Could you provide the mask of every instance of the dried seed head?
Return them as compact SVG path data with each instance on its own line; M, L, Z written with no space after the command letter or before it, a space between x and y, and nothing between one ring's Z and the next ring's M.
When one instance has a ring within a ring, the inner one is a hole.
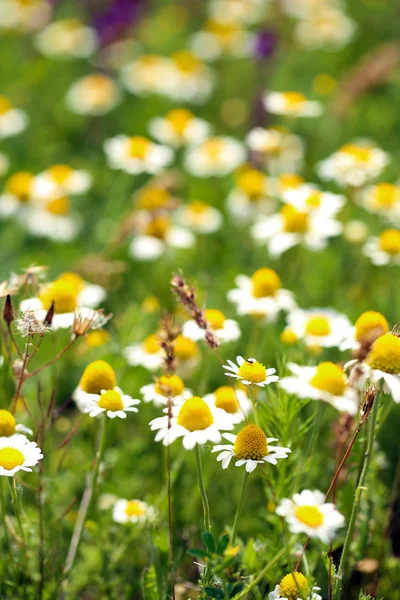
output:
M95 309L84 307L77 309L74 315L73 328L73 332L77 337L86 335L91 330L95 330L101 328L112 318L113 314L104 315L103 309L93 310Z
M34 311L28 310L24 312L21 312L19 317L16 322L17 329L23 337L37 335L42 336L49 330L46 324L39 321L35 315Z
M364 423L367 419L373 407L375 399L376 394L376 390L371 384L365 394L364 401L362 405L360 413L362 422L363 421Z

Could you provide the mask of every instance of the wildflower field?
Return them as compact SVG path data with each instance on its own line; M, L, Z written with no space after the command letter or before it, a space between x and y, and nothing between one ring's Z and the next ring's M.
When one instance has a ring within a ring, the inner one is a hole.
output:
M0 297L0 599L83 600L400 600L400 175L400 79L399 6L393 0L25 0L0 0L0 226L1 230Z

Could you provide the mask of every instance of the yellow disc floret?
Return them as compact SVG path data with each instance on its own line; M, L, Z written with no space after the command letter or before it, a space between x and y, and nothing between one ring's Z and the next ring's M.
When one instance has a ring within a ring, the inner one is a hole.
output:
M85 340L88 347L92 348L96 348L100 347L108 342L111 338L110 333L104 330L95 330L88 333Z
M306 97L301 93L296 91L288 91L290 92L285 92L283 95L286 102L289 108L296 108L298 107L306 101Z
M73 172L73 169L69 165L63 164L56 164L49 168L47 172L57 184L64 184Z
M331 362L324 362L319 364L314 375L310 381L310 385L316 388L327 392L335 396L342 396L346 387L346 379L343 370L337 365Z
M0 95L0 115L3 115L12 109L12 104L8 98L2 95Z
M251 424L244 427L237 436L234 445L234 452L237 458L247 460L262 460L268 453L268 447L266 435L261 428L254 424Z
M387 320L381 313L374 311L366 311L355 322L355 339L360 342L365 339L371 336L379 337L389 331L389 326Z
M17 449L10 447L5 447L0 449L0 467L8 471L10 471L19 466L23 465L25 458L22 452Z
M128 147L128 153L131 158L135 158L141 160L145 159L151 146L151 142L146 138L142 136L133 136L129 138Z
M368 162L372 156L373 150L372 148L366 146L362 146L355 144L346 144L340 148L339 152L347 154L353 158L357 161L362 162Z
M266 367L257 361L253 360L246 360L240 367L237 374L244 380L250 382L254 384L264 382L266 379Z
M166 397L175 397L180 395L184 390L184 383L180 377L176 375L172 375L168 376L164 375L159 378L155 386L156 392Z
M305 329L306 334L310 336L316 336L316 337L329 335L331 332L331 327L328 318L324 316L313 316L307 321Z
M266 176L262 172L255 169L246 169L238 175L237 180L237 185L250 199L254 199L258 198L263 195L266 191Z
M144 188L137 194L136 198L137 206L145 210L153 210L165 207L168 203L171 197L168 191L164 188L159 186L152 185Z
M387 229L379 236L378 241L379 248L384 252L392 256L400 254L400 231L395 229Z
M146 353L151 354L155 354L161 351L161 349L157 335L153 334L153 335L148 336L144 339L143 343L143 347Z
M372 189L373 198L378 206L382 208L390 208L400 200L399 188L393 184L387 183L379 183Z
M108 390L101 394L100 398L97 403L99 407L107 410L114 411L122 410L124 406L120 393L115 390Z
M223 313L220 311L216 309L207 309L205 312L205 317L208 323L211 327L211 328L215 330L218 329L222 329L224 326L225 321L225 317Z
M198 349L194 341L189 338L185 337L186 336L179 335L176 339L174 343L174 348L176 357L181 360L187 360L196 357L198 354Z
M129 517L143 517L145 514L145 509L143 505L136 500L129 500L125 508L125 514Z
M304 524L311 528L320 527L323 523L323 515L317 506L312 506L304 505L299 507L295 510L295 514L296 518Z
M166 116L166 119L175 130L178 135L183 135L184 132L189 123L194 117L193 113L186 109L181 109L177 108L179 109L174 109L168 112Z
M0 410L0 437L8 437L14 434L16 430L16 421L12 413L8 411L3 409L4 410Z
M53 302L54 302L55 313L67 313L74 312L77 305L77 299L78 293L74 285L71 285L70 281L56 280L55 281L45 286L40 292L38 296L45 310L48 310Z
M5 185L5 191L9 194L16 197L21 202L25 202L29 199L31 191L31 185L35 176L31 173L26 171L19 171L10 177L7 181Z
M116 385L116 378L114 370L106 361L100 360L96 360L87 366L82 375L80 382L80 386L86 393L99 394L103 390L112 390Z
M370 351L365 361L372 369L376 369L387 373L396 374L400 374L400 339L395 335L387 332L386 334L376 339L372 346Z
M81 292L85 285L85 281L79 274L72 272L64 272L60 274L56 281L60 281L67 282L75 289L77 293Z
M297 335L296 334L292 329L288 328L281 333L280 338L282 342L286 345L293 345L297 343L298 339Z
M60 216L65 215L69 212L70 206L69 200L67 196L58 197L54 198L48 200L46 204L46 210L51 213Z
M229 386L221 386L214 392L215 402L215 406L222 409L231 414L235 413L240 409L236 395L236 394L233 388Z
M287 600L297 600L297 598L308 598L310 591L310 587L307 580L304 575L298 572L294 572L286 575L280 582L279 587L280 596L287 598Z
M211 426L214 422L211 410L204 400L199 397L195 396L185 401L180 410L178 416L177 423L190 431L203 430Z
M283 227L285 232L292 233L305 233L308 229L308 214L305 212L299 211L294 208L290 205L286 205L281 209L280 213L283 219Z
M253 291L253 295L258 298L266 297L270 296L274 296L279 289L280 289L282 284L280 278L277 273L273 270L269 268L261 268L255 271L251 277Z

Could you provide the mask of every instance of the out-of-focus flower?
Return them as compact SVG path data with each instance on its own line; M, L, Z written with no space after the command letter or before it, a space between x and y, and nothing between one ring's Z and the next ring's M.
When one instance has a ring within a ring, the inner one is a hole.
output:
M123 350L123 354L130 366L141 366L150 371L156 371L160 369L163 363L164 357L164 352L160 345L156 333L145 338L143 342L134 344L127 347Z
M201 201L193 201L188 204L178 208L175 213L176 219L180 225L185 226L199 234L209 234L213 233L221 228L223 221L223 216L219 210Z
M305 533L308 537L318 538L324 543L329 543L332 539L338 529L344 526L345 520L343 516L336 508L334 504L325 502L324 494L319 491L304 490L300 493L294 494L293 499L283 499L277 508L276 513L285 518L292 533Z
M102 309L96 310L86 307L82 307L75 310L73 325L73 333L78 336L85 336L88 332L100 329L112 318L112 314L105 315ZM97 341L97 346L92 341L92 347L96 347L102 345L105 342L99 343Z
M195 238L192 232L182 227L175 226L167 215L146 213L142 215L143 219L137 221L137 231L132 240L129 247L129 253L135 260L144 261L154 260L160 257L168 248L181 249L188 249L194 246L195 242Z
M121 73L121 78L124 85L128 90L134 94L141 95L145 95L157 93L162 94L168 92L171 83L168 79L168 74L171 68L170 59L160 55L154 54L146 54L123 66Z
M229 386L221 386L211 393L204 396L205 401L213 404L218 408L222 409L237 419L237 422L243 421L252 409L252 404L247 394L244 390L227 385Z
M232 360L227 360L228 365L224 365L225 373L226 376L235 378L240 380L241 383L245 385L255 385L259 387L263 387L279 380L279 377L275 375L276 369L272 368L266 369L266 367L253 358L244 359L242 356L236 356L237 366Z
M310 600L322 600L322 596L316 593L320 588L315 586L310 590L310 585L304 575L298 572L294 572L286 575L275 587L273 591L269 593L268 600L300 600L307 597Z
M20 31L25 32L33 31L38 29L45 25L50 19L52 10L50 3L46 0L0 0L0 28L3 29Z
M345 240L352 244L359 244L363 243L367 239L369 231L368 225L362 221L358 220L352 220L345 223L343 229L343 236Z
M14 107L9 99L4 96L0 96L0 139L4 139L21 133L27 126L28 122L28 117L25 111Z
M271 269L267 268L260 268L250 277L243 275L238 275L235 280L237 288L229 291L227 296L229 300L236 304L237 313L240 315L251 315L264 318L266 322L272 322L276 320L281 310L293 310L296 306L293 293L282 288L282 283L277 273Z
M130 500L122 499L118 499L114 505L112 515L114 521L121 524L132 523L142 523L154 521L157 513L153 507L140 500L134 499Z
M15 418L13 414L7 410L1 409L0 412L0 437L10 437L15 435L22 434L32 435L32 430L28 428L21 424L17 424Z
M129 395L124 394L120 388L116 387L114 389L108 390L101 390L99 394L88 394L86 398L86 406L84 412L88 412L90 417L96 417L105 412L106 416L112 419L118 417L122 419L126 418L128 412L139 412L135 405L139 404L140 400L131 398Z
M208 139L199 144L188 149L185 159L185 167L189 173L198 177L225 176L245 161L245 150L242 143L230 137L224 136L217 136Z
M15 214L26 211L31 195L34 176L31 172L25 171L20 171L15 173L7 179L2 193L0 196L0 218L6 218Z
M370 258L372 263L377 266L388 265L400 265L400 230L394 229L387 229L381 233L378 237L372 237L367 240L363 251L366 256Z
M174 342L174 351L177 362L177 373L186 378L198 364L200 359L200 351L195 341L183 335L179 335Z
M368 344L369 346L379 337L389 331L389 325L385 317L381 313L374 311L366 311L359 316L352 329L349 333L349 337L344 340L339 348L342 350L350 349L357 350L364 344Z
M237 322L231 319L226 319L224 314L220 310L214 309L205 309L205 319L207 320L208 328L212 331L216 338L221 343L227 343L239 339L241 334L239 326ZM198 341L205 338L206 334L206 329L200 328L194 320L189 320L183 325L182 334L186 337Z
M163 117L156 117L149 121L149 130L152 136L160 142L167 145L178 147L187 144L197 144L204 140L210 134L210 125L205 121L196 117L190 110L183 108L177 108L170 111Z
M208 10L211 17L221 22L232 23L241 23L248 25L255 23L264 17L269 4L269 0L211 0L208 4Z
M314 308L305 310L298 308L289 313L287 321L287 328L294 332L298 339L303 340L307 347L340 347L340 344L351 335L352 327L348 317L330 308Z
M49 57L66 59L75 58L86 58L92 55L98 46L98 40L95 31L77 19L66 19L53 22L38 33L36 37L36 45L40 52Z
M211 94L214 83L214 75L210 68L201 59L198 55L189 50L181 50L173 54L170 58L170 66L168 75L170 79L170 86L168 90L168 95L178 101L185 101L192 102L196 104L205 102Z
M328 158L319 163L318 170L319 176L325 180L332 180L341 186L348 186L359 187L379 176L388 163L389 157L386 152L366 141L358 141L346 144Z
M252 50L256 57L260 59L265 59L273 55L278 44L278 37L276 32L272 30L264 29L259 31L255 38L251 39L252 45Z
M143 386L140 390L141 393L145 402L152 402L158 407L166 405L168 398L172 398L174 403L178 404L193 396L192 390L186 388L182 379L176 375L163 375L154 383Z
M18 434L10 437L0 437L0 476L5 476L12 477L20 470L28 472L32 472L32 467L36 465L43 457L42 452L35 442L31 442L23 435Z
M86 170L74 169L70 166L66 164L55 164L45 170L34 177L31 187L31 195L38 204L40 200L47 201L51 201L59 196L72 195L78 195L86 192L90 189L92 182L92 177Z
M251 49L251 44L253 36L239 23L214 20L208 20L201 30L193 35L190 42L191 47L194 52L205 60L214 60L218 58L222 55L237 57L242 57L248 55Z
M322 111L322 106L320 102L308 100L302 93L294 91L290 91L286 92L267 92L264 98L265 107L269 113L280 115L285 115L293 117L316 117L321 115Z
M389 183L380 183L368 187L361 191L358 197L358 201L363 208L372 213L382 215L392 222L400 224L400 186Z
M297 211L307 211L318 210L327 215L334 216L339 212L346 202L346 198L342 195L332 193L323 191L313 184L306 183L297 187L283 190L281 194L282 200L286 203L292 205Z
M73 240L79 232L81 224L78 217L70 212L70 202L67 196L57 196L33 201L26 211L21 215L21 223L32 236L49 238L55 242L67 242Z
M120 99L120 92L118 87L112 78L100 73L96 73L83 77L75 82L70 88L65 99L70 110L78 114L96 116L105 114L112 110L118 103Z
M99 395L102 390L114 390L116 387L116 376L114 370L109 363L103 360L97 360L90 363L85 369L80 380L79 384L72 394L72 398L81 412L85 412L88 404L90 404L93 395Z
M256 127L249 132L246 138L246 142L250 149L259 155L265 164L268 172L272 175L278 175L282 173L295 172L301 168L303 161L304 151L303 142L298 136L293 134L287 129L278 127L266 129L260 127Z
M105 141L104 148L110 168L120 169L128 173L135 175L142 173L157 173L173 161L173 151L168 147L156 144L142 136L134 136L118 135Z
M272 191L272 181L262 171L248 166L244 166L240 168L236 177L236 185L226 198L227 209L233 217L237 219L238 223L245 222L258 217L263 214L271 214L275 208L275 200L271 197Z
M341 10L337 6L322 5L315 7L314 11L310 13L296 24L294 32L294 36L303 47L310 50L323 49L339 49L349 43L352 39L356 30L356 23Z

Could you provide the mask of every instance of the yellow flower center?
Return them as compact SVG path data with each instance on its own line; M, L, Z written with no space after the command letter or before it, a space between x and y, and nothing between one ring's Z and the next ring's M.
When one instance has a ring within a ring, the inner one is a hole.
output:
M105 106L116 97L116 88L114 82L108 77L98 74L87 76L82 83L82 91L83 93L93 105L101 107Z
M208 155L209 160L214 163L218 163L221 157L221 154L223 150L224 145L222 140L217 137L213 137L215 138L210 138L202 144L202 149L206 155Z
M237 186L248 196L252 199L256 199L265 194L265 188L266 176L260 171L253 169L248 169L238 175L237 180Z
M232 38L233 35L239 31L238 27L232 24L224 23L220 21L209 20L206 24L205 30L210 33L217 37L222 44L228 44Z
M114 390L109 390L101 394L100 398L97 403L99 407L107 410L114 411L123 410L123 402L120 393Z
M194 341L189 338L179 335L176 339L174 343L175 354L178 359L183 360L187 360L196 357L198 354L198 349Z
M59 215L64 215L68 213L70 206L68 197L63 197L55 198L47 201L46 207L47 211L51 212L52 214Z
M376 203L381 207L386 208L390 208L400 199L399 190L395 185L388 183L380 183L373 187L373 196Z
M88 333L86 337L86 344L91 348L96 348L100 347L108 342L111 336L107 331L103 330L96 330Z
M6 113L11 109L12 109L12 105L8 98L4 96L0 95L0 115L2 115Z
M155 354L161 351L161 347L160 347L157 335L153 334L153 335L148 336L144 339L143 344L144 349L146 353L151 354Z
M154 237L163 240L171 224L169 219L166 217L161 215L153 218L147 226L145 231L146 235Z
M328 336L331 332L331 328L330 323L328 318L324 316L313 316L307 321L305 329L306 334L312 336Z
M205 312L205 317L208 323L211 327L211 328L215 330L224 328L225 318L224 314L220 311L216 309L207 309Z
M250 360L246 360L240 367L238 371L238 375L245 380L250 382L254 384L259 383L265 381L266 377L266 367L257 361Z
M192 217L202 217L208 210L210 208L209 205L203 202L199 201L194 201L189 203L188 207L191 213L192 213Z
M11 195L15 196L19 201L24 202L28 201L30 195L31 189L31 185L34 178L33 174L29 172L25 171L19 171L10 177L7 181L5 185L5 191Z
M338 366L331 362L324 362L319 364L314 375L310 381L310 385L316 388L327 392L336 396L342 396L346 386L346 379L343 370Z
M55 280L55 281L45 286L40 292L38 296L42 304L44 309L48 310L54 300L54 304L56 313L69 313L74 311L77 304L77 292L73 285L68 281L60 280Z
M155 296L147 296L144 300L141 307L142 310L147 313L153 313L157 312L160 308L160 303L159 299Z
M387 320L381 313L373 311L366 311L355 322L355 339L360 342L365 339L376 333L376 337L383 335L389 331L389 326Z
M372 369L380 370L387 373L398 374L400 373L400 339L395 335L387 332L386 334L376 339L372 346L370 351L365 361Z
M135 500L129 500L125 508L125 514L129 517L141 517L145 515L145 509L142 505L142 504Z
M155 386L156 392L166 397L175 397L181 394L184 390L184 383L179 376L175 375L167 376L165 375L160 377Z
M323 522L323 516L321 512L318 507L314 506L309 506L305 505L298 507L295 511L295 515L297 519L306 525L313 528L321 526Z
M278 180L279 182L279 190L282 191L289 189L294 189L299 187L304 183L304 179L300 176L296 174L290 173L285 173L287 174L280 175Z
M367 162L370 160L372 152L372 148L360 146L355 144L347 144L340 148L339 152L349 155L359 162Z
M0 466L6 470L10 471L14 469L15 467L23 465L25 459L23 453L15 448L9 447L4 448L0 449Z
M116 385L116 377L113 369L106 361L98 360L89 364L84 371L81 378L80 383L81 388L86 392L89 393L99 394L101 390L108 390L113 389Z
M73 169L69 165L63 164L56 164L49 168L47 172L56 183L61 184L65 183L69 176L73 173Z
M282 283L277 273L273 270L269 268L260 268L253 274L251 278L253 289L253 295L258 298L270 296L274 296L281 287Z
M175 109L168 112L166 116L166 119L175 130L178 135L182 135L189 123L194 117L193 113L186 109Z
M399 254L400 254L400 231L393 229L388 229L383 232L380 236L378 241L380 249L388 254L393 256Z
M56 281L62 281L68 283L75 290L77 294L81 292L85 285L84 279L76 273L70 272L65 272L60 274Z
M139 208L146 210L152 210L165 207L168 203L170 199L170 195L166 189L161 187L154 186L150 186L141 190L137 196L137 204Z
M298 597L304 598L308 597L310 591L310 587L307 580L304 575L298 572L294 572L286 575L280 582L279 587L280 595L284 597L288 600L297 600Z
M129 138L128 145L128 153L131 158L135 158L140 160L144 160L151 146L151 142L146 138L142 136L133 136Z
M287 345L293 345L297 343L298 339L298 338L295 332L291 329L286 329L281 333L280 338L282 342L283 343Z
M175 52L171 57L178 69L185 73L189 74L193 74L197 72L201 68L202 64L198 57L190 51L186 50L181 50L183 51Z
M224 410L228 413L233 414L237 412L240 408L237 400L235 392L232 387L228 386L221 386L214 392L215 402L215 406Z
M254 424L251 424L244 427L237 435L234 445L234 452L237 458L248 460L260 460L268 454L268 447L266 435L261 428Z
M309 196L307 197L306 202L307 205L312 208L317 208L320 206L322 193L316 190L312 192L311 192Z
M185 401L180 410L178 416L177 423L190 431L203 430L214 424L214 420L210 409L204 400L195 396Z
M8 437L14 434L16 430L16 421L13 415L9 411L5 410L0 410L0 436Z
M286 102L290 109L291 108L295 108L302 104L306 101L306 97L301 93L295 91L291 91L289 92L285 92L283 95Z
M283 218L284 227L284 231L291 233L303 233L307 231L308 227L308 214L305 212L299 211L290 205L286 205L281 209L280 213Z

